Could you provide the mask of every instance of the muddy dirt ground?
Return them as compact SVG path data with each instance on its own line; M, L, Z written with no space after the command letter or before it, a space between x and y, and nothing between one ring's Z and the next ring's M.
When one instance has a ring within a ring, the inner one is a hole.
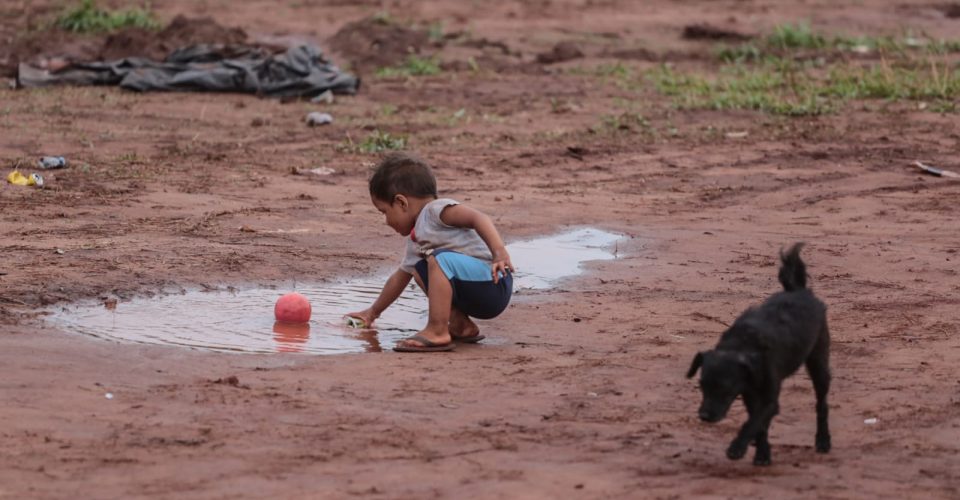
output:
M377 78L375 55L341 46L334 59L359 71L365 82L359 94L328 105L219 94L135 94L111 88L0 89L0 155L5 171L45 154L63 154L74 165L47 175L47 189L0 186L0 324L0 498L473 498L690 498L694 497L957 498L960 494L960 276L960 182L917 174L908 165L918 158L958 171L958 117L905 106L855 106L821 117L785 118L744 111L679 111L653 90L630 91L575 68L620 63L643 70L666 60L679 65L708 65L712 42L682 40L683 26L699 21L754 34L803 18L826 32L899 33L908 28L948 38L960 29L947 4L841 0L832 2L571 0L455 2L153 0L160 19L208 16L261 42L311 39L324 46L349 23L380 13L425 26L437 23L453 36L407 42L444 61L445 72L420 78ZM434 162L442 192L491 213L508 242L586 225L626 234L616 260L590 265L588 273L555 289L519 297L503 316L480 325L495 342L441 355L364 354L333 356L220 354L169 347L110 343L66 334L48 326L44 311L76 300L120 298L227 285L329 280L390 272L401 244L367 200L365 176L377 157L352 148L375 130L409 136L409 147ZM783 246L802 239L814 291L828 304L833 337L831 411L834 450L826 456L814 453L814 395L804 372L787 382L771 432L774 466L762 468L725 459L724 450L745 416L739 405L724 422L711 426L697 420L698 388L683 376L694 353L710 347L734 316L776 290L776 252ZM4 2L4 44L59 3ZM643 113L651 127L607 130L597 125L626 102ZM560 42L574 43L584 57L548 65L535 60ZM307 129L302 118L313 110L333 113L335 124ZM329 177L304 174L316 166L336 169Z

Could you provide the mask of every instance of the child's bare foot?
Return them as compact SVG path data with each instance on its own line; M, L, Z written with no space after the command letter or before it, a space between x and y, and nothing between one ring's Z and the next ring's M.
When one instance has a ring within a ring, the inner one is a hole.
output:
M454 341L474 343L486 337L480 335L480 329L468 316L456 309L452 309L451 313L449 329L452 337Z

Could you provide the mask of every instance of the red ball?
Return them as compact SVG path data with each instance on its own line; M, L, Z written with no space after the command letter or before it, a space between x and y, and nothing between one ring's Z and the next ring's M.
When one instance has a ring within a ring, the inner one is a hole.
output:
M311 305L306 297L296 292L283 295L278 300L275 306L275 317L277 321L288 323L305 323L309 322L311 315Z

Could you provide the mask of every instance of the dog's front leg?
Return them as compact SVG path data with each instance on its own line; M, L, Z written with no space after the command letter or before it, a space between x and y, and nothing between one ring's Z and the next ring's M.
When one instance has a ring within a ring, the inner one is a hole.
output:
M753 461L753 464L763 466L771 464L771 451L770 444L768 440L768 430L773 417L779 412L776 408L761 425L755 439L756 449Z
M749 443L755 439L757 440L758 448L754 463L763 466L763 458L768 464L770 460L770 450L766 435L766 431L772 419L778 412L777 398L766 396L762 397L755 394L746 393L742 396L749 415L748 419L741 428L736 437L729 446L727 452L727 457L734 460L742 458L745 454ZM761 463L757 462L759 458Z

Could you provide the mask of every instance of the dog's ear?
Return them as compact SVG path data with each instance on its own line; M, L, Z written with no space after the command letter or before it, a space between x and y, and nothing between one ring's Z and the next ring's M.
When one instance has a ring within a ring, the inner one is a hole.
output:
M758 354L751 354L739 353L736 360L746 369L749 375L754 382L759 381L762 375L761 359Z
M700 367L702 365L704 353L702 352L698 352L693 359L690 367L687 373L686 378L692 378Z

